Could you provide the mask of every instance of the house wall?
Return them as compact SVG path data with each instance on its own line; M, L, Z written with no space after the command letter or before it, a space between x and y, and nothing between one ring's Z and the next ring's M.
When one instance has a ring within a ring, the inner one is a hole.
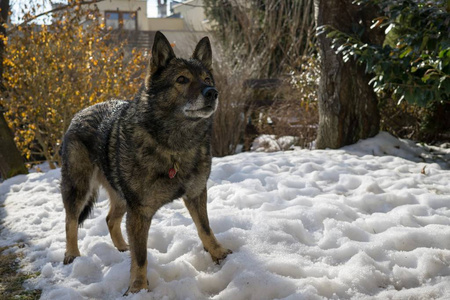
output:
M187 58L192 55L196 45L203 37L208 36L208 32L180 31L163 31L162 32L166 37L171 44L175 53L177 57ZM214 51L214 45L213 47L213 53ZM216 54L214 52L213 56Z
M180 13L186 25L189 30L198 31L206 31L210 30L210 25L206 18L204 13L203 0L190 0L192 1L187 1L181 4L173 6L173 10L175 14Z
M147 15L147 0L106 0L97 3L98 8L103 15L105 11L122 11L137 12L137 30L150 30Z
M176 31L185 30L185 24L183 20L178 18L149 18L147 19L148 25L147 23L148 29L145 30L149 30L152 31L163 30L169 30Z

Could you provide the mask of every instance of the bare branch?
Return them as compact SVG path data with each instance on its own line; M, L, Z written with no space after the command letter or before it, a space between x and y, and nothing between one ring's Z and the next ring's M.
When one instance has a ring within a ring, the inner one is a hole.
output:
M17 28L26 24L42 16L59 11L61 11L69 8L74 6L75 5L88 5L98 3L103 1L105 0L93 0L89 1L83 1L76 3L71 3L57 7L53 9L36 15L11 28L8 32L9 33L14 31L18 29Z

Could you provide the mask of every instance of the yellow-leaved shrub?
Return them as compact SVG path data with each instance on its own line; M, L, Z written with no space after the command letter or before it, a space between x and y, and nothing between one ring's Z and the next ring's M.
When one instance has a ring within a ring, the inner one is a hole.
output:
M38 158L48 160L52 169L60 161L59 152L63 135L75 113L84 108L99 102L106 101L112 98L121 99L132 99L143 81L147 58L147 52L126 50L125 43L114 38L113 34L105 29L104 22L97 9L80 6L74 2L74 6L55 15L52 24L48 25L29 24L10 28L8 37L3 37L6 43L6 49L4 59L4 80L6 91L0 98L0 103L6 110L5 116L15 135L15 141L22 154L30 161Z

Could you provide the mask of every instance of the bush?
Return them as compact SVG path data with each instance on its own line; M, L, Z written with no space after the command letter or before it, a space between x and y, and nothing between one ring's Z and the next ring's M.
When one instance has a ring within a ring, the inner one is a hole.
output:
M381 0L357 0L356 3L363 5L374 5L379 8L378 16L373 22L372 28L380 27L386 29L387 37L383 45L368 44L361 41L362 32L355 31L351 36L328 27L321 28L328 32L328 37L333 38L333 45L338 52L342 53L344 60L354 59L366 65L366 71L375 75L371 81L376 92L384 92L390 94L399 103L405 100L409 103L424 107L432 103L450 102L450 36L448 32L450 17L448 1L444 0L403 0L399 1Z
M59 152L62 136L76 112L90 105L116 97L129 98L135 93L142 82L147 58L144 53L134 52L127 57L124 48L124 43L113 42L111 36L106 32L98 11L85 9L75 4L71 8L55 15L53 23L49 25L37 25L31 24L17 27L8 37L4 62L4 80L7 91L2 95L0 102L7 110L5 116L15 134L15 140L23 155L29 160L44 159L48 161L51 167L55 167L54 162L60 161Z
M319 120L317 100L318 81L320 74L318 59L313 56L304 59L298 68L290 71L288 76L284 77L281 86L275 92L273 99L269 106L263 107L255 109L257 120L253 120L259 134L271 134L279 137L284 136L297 136L296 145L305 148L310 148L317 135L317 125Z
M225 51L220 46L216 46L217 54L214 56L219 58L214 65L215 82L219 93L219 102L214 118L212 141L212 155L219 157L234 154L244 138L244 134L252 108L251 94L249 89L244 86L244 82L251 77L254 71L251 62L231 63L234 59L229 56L233 54Z
M298 80L303 74L301 68L295 70L294 66L301 65L305 57L315 53L315 27L313 15L313 0L281 0L254 0L250 1L228 0L205 0L205 11L212 24L215 40L219 42L221 62L215 69L220 96L219 107L214 125L213 154L220 156L234 153L238 144L243 143L243 149L248 151L254 138L263 133L282 135L294 134L302 137L301 141L310 141L316 130L307 125L316 117L310 117L311 112L316 112L315 104L306 99L310 86L302 86L305 82ZM280 78L284 83L281 88L256 90L247 83L254 80L276 80ZM277 122L270 124L266 122L268 116Z
M231 0L204 0L206 14L210 20L217 39L227 48L234 48L234 58L239 61L251 61L256 58L259 58L254 62L258 64L259 70L256 78L274 78L286 71L286 66L294 65L304 56L315 53L316 49L314 45L315 37L314 9L313 0L253 0L249 1Z
M450 140L450 108L450 103L444 103L430 102L425 108L417 105L411 105L406 102L399 103L391 99L381 99L380 103L381 123L381 130L389 132L398 137L429 143L439 143Z

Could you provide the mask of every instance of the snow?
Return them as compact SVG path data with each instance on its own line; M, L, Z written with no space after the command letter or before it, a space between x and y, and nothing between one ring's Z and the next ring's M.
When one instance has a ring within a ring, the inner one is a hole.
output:
M148 276L151 290L129 296L125 299L309 299L450 299L450 179L449 164L450 150L417 145L410 141L398 140L384 132L375 137L338 150L300 150L268 153L252 152L214 159L209 182L208 210L211 226L220 242L234 252L217 266L203 249L194 225L182 201L178 200L160 209L153 219L148 242ZM2 222L0 246L15 245L8 250L23 254L23 272L41 272L38 277L27 282L27 287L43 289L42 299L121 299L128 286L130 261L129 254L117 251L112 244L105 221L108 208L107 194L101 189L99 200L91 216L79 230L79 244L82 255L70 265L62 265L65 248L64 212L59 189L60 170L17 176L0 184L0 218ZM122 230L126 237L124 220Z
M274 135L261 135L254 140L251 147L251 151L262 152L272 152L291 149L298 141L298 138L293 136L287 136L277 137Z

